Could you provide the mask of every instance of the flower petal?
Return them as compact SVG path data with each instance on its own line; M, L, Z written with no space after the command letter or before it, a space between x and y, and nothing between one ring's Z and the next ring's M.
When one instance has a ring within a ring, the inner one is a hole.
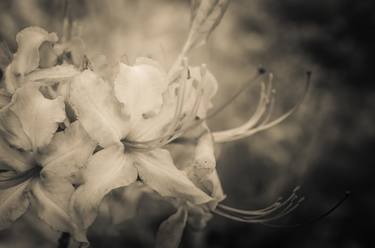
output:
M26 85L23 87L18 89L13 97L12 102L4 108L0 110L0 130L1 132L9 143L19 148L26 150L32 150L36 151L37 149L47 145L51 140L53 135L57 128L59 122L63 122L65 118L65 106L62 97L58 97L53 100L46 99L41 93L38 85Z
M119 68L119 72L115 80L115 93L118 100L124 104L129 112L130 112L132 121L134 122L144 117L153 116L159 112L163 102L162 93L166 90L168 83L166 73L159 67L154 64L158 63L146 58L138 61L135 66L129 66L120 62Z
M0 135L0 164L5 165L6 168L9 169L19 172L25 171L32 168L34 166L30 163L30 159L23 153L17 150L10 147L4 140Z
M40 219L41 219L55 230L62 232L67 232L71 233L75 240L82 242L87 242L87 239L84 230L79 228L74 219L71 218L69 210L69 204L74 188L68 181L60 177L56 176L54 172L44 168L41 173L41 180L33 180L29 193L29 198L32 206Z
M39 69L35 70L27 75L26 78L27 81L40 81L46 83L55 83L64 80L70 79L79 74L80 72L79 70L75 69L73 65L60 65L56 66L44 69Z
M182 207L178 208L177 212L172 215L162 223L159 227L156 239L156 248L178 248L186 225L188 215L186 208L182 206Z
M96 147L96 143L92 140L81 126L78 120L77 120L62 132L58 132L53 138L50 144L40 151L40 154L38 160L42 166L54 171L55 174L68 179L76 172L85 165L86 162Z
M58 38L55 33L49 33L43 29L38 27L29 27L22 30L17 34L16 39L18 46L17 52L14 56L12 64L12 71L22 75L27 73L35 69L39 66L39 48L43 42L49 41L50 42L57 42Z
M4 229L8 227L15 221L25 213L29 206L29 202L26 195L26 189L29 184L29 180L18 185L8 189L4 189L0 190L0 230Z
M86 168L83 169L82 173L84 182L77 190L74 194L72 200L72 211L74 218L78 220L83 228L86 228L92 224L97 214L98 209L103 197L113 189L126 186L136 181L137 177L137 172L130 157L126 156L121 146L113 145L94 154L89 161Z
M111 86L100 78L94 73L91 71L87 70L82 73L73 79L71 86L69 101L76 113L82 125L88 133L94 140L98 141L101 146L106 147L115 143L119 143L121 139L125 137L129 129L129 117L124 113L121 105L115 98Z
M225 198L219 178L216 171L216 161L214 153L214 144L212 136L205 124L197 127L181 137L183 139L193 141L185 144L172 144L169 149L175 161L177 167L186 172L186 173L189 178L195 185L213 198L212 201L213 207L218 202Z
M146 152L136 152L136 151L129 153L132 157L138 170L139 176L144 183L164 197L172 197L181 198L192 202L198 204L204 203L210 201L212 197L210 197L194 185L188 178L184 172L179 170L176 168L168 151L163 149L156 149Z
M213 75L212 73L207 70L203 76L201 73L201 69L197 67L190 67L190 72L192 80L195 80L203 84L203 98L201 103L199 107L197 115L201 118L207 117L206 116L207 112L212 106L211 100L213 97L217 92L218 88L218 84L216 79Z
M11 94L7 93L5 89L0 89L0 109L4 107L8 104L10 103L11 99Z
M24 29L17 34L16 39L18 46L17 52L14 55L13 60L9 67L6 80L6 85L9 92L13 92L22 85L23 81L22 79L24 75L34 70L39 67L39 47L45 42L57 42L58 38L55 33L49 33L43 29L38 27L29 27Z

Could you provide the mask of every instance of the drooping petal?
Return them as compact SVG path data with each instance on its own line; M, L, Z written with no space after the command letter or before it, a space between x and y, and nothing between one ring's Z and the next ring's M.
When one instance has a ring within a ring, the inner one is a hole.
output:
M47 169L43 169L41 173L41 180L35 179L33 181L28 195L32 206L40 219L41 219L55 230L62 232L68 232L73 236L75 240L82 242L87 242L87 239L85 235L85 231L78 226L75 219L71 218L69 210L69 205L71 197L74 191L74 188L71 183L63 178L59 177L51 170Z
M62 132L58 132L53 138L50 144L40 151L40 154L38 158L39 163L44 167L54 171L54 173L59 176L68 179L76 172L83 167L97 145L87 134L78 121L77 120Z
M123 147L115 145L113 145L94 154L89 161L86 168L82 170L83 182L74 194L72 200L72 212L75 219L77 219L82 227L86 228L91 225L95 218L100 204L104 196L112 190L117 188L126 186L136 181L137 177L137 172L130 157L124 154Z
M124 113L121 104L115 99L112 88L109 83L105 82L92 71L87 70L74 78L71 85L69 102L75 111L82 125L91 137L98 142L101 146L106 147L115 143L119 143L121 139L125 137L129 129L129 116Z
M29 184L29 181L27 181L15 186L8 189L4 189L0 190L0 230L4 229L8 227L15 221L25 213L29 206L29 202L26 195L26 189Z
M138 170L139 176L144 183L164 197L173 197L190 201L197 204L205 203L211 200L211 197L195 186L188 178L184 172L177 169L174 164L171 156L167 150L161 149L155 149L150 151L134 152L129 153L134 160Z
M59 122L63 122L65 118L65 106L62 97L51 100L44 97L39 90L39 85L30 84L20 88L19 88L13 97L12 102L4 108L0 110L0 131L6 140L11 144L17 147L28 151L32 150L36 151L37 149L46 146L51 141L52 137L56 130Z
M162 223L159 227L156 239L156 248L178 248L186 225L188 215L185 207L181 206L177 211L177 212L172 215Z
M119 72L115 80L115 93L118 100L123 103L130 113L133 122L142 118L146 118L153 116L159 112L163 102L162 93L166 90L168 83L166 74L160 67L155 64L158 63L149 59L143 58L138 60L134 66L129 66L120 62L119 68Z
M26 154L19 151L15 149L10 147L4 140L0 135L0 164L1 164L7 169L13 170L17 172L22 172L32 168L33 166L30 162L30 160Z
M212 197L212 201L210 201L209 206L215 207L217 203L221 201L225 198L220 181L217 174L216 167L216 161L214 153L214 144L212 136L205 124L203 124L190 131L180 138L188 142L181 144L170 144L169 149L174 159L176 166L182 170L185 171L190 180L199 188Z

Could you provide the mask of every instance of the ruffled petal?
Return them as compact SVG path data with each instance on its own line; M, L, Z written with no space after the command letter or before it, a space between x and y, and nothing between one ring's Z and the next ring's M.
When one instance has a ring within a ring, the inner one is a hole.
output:
M13 71L18 73L23 74L27 73L35 69L39 66L39 48L43 42L57 42L59 37L54 33L49 33L43 29L38 27L29 27L24 29L17 34L16 39L18 46L17 52L14 56L14 59L12 63Z
M138 170L139 176L144 183L164 197L173 197L189 201L198 204L204 203L210 201L211 197L206 194L192 183L184 172L177 169L174 164L172 158L167 150L161 149L153 149L155 150L140 152L133 152L129 153L134 160Z
M137 172L130 157L125 154L121 146L113 145L94 154L89 161L86 168L82 170L83 182L74 194L72 200L72 212L75 219L79 221L80 225L84 228L86 228L92 224L96 217L99 206L104 196L112 190L121 187L126 186L136 181L137 177Z
M13 97L12 102L4 108L0 110L0 131L3 136L10 144L27 151L31 150L35 151L39 148L46 146L51 140L53 135L58 127L58 123L63 122L65 118L65 106L62 97L51 100L44 97L39 90L39 86L30 84L18 89Z
M73 180L72 176L81 168L84 166L94 150L96 146L96 142L93 141L82 127L78 121L77 120L62 132L57 132L48 146L41 150L38 156L38 161L43 167L47 168L60 177Z
M55 33L49 33L43 29L38 27L29 27L24 29L17 34L16 39L18 46L17 52L14 55L12 63L9 65L9 69L6 74L6 84L8 92L13 92L24 83L23 77L28 73L34 70L39 67L39 47L45 42L57 42L58 38Z
M167 76L165 72L158 66L156 62L149 59L143 58L138 60L134 66L129 66L120 62L119 68L119 72L115 80L115 93L118 100L123 103L131 115L132 122L135 122L140 119L152 117L159 112L163 102L162 94L166 89L168 85Z
M188 215L186 208L182 206L172 215L167 219L161 223L159 227L156 239L156 248L178 248L186 225Z
M15 186L8 189L4 189L0 190L0 230L7 228L15 221L25 213L29 206L29 202L27 198L26 191L27 186L29 185L29 181L27 181Z
M68 232L73 236L75 240L82 242L87 242L85 231L78 226L75 219L71 218L69 210L69 203L74 190L74 188L70 182L61 177L57 176L53 170L43 169L41 173L41 180L33 180L29 193L29 198L32 206L40 219L41 219L55 230L62 232Z
M82 73L73 79L71 84L69 101L76 113L82 125L91 137L98 142L101 146L106 147L115 143L119 143L121 139L125 137L129 130L129 116L124 113L121 105L115 98L110 84L104 81L91 71L87 70Z

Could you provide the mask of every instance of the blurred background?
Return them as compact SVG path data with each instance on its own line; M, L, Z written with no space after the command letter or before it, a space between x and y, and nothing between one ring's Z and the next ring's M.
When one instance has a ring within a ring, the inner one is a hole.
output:
M298 112L276 127L242 140L217 146L217 168L227 197L225 205L246 209L262 208L272 203L280 196L288 196L295 186L301 185L301 194L307 198L300 207L288 216L274 223L281 225L306 223L327 211L343 197L346 190L352 191L350 197L332 213L318 222L295 228L272 228L256 224L237 223L215 215L203 231L186 230L181 247L221 248L228 247L375 247L372 235L375 222L375 190L373 149L375 132L375 84L373 80L375 40L371 35L375 30L375 2L370 0L357 1L345 0L262 0L238 0L231 3L222 21L206 45L195 50L189 57L191 64L197 65L205 63L219 81L219 91L214 100L214 105L219 105L232 96L241 84L247 81L260 65L274 73L277 92L275 117L289 109L302 95L306 71L310 69L313 73L311 90ZM149 56L157 59L167 68L174 61L184 42L189 27L190 9L188 0L133 1L129 0L72 0L72 14L79 24L78 33L85 42L89 58L103 54L113 61L120 59L132 63L138 56ZM100 218L88 234L93 247L152 247L158 225L167 215L158 209L169 208L151 197L146 196L141 199L136 218L112 226ZM61 36L63 13L63 0L0 0L0 39L6 41L12 51L16 50L15 35L20 29L32 25L38 25ZM30 215L9 229L0 232L0 247L55 247L58 236ZM259 96L259 85L255 85L219 114L208 121L213 131L235 127L245 121L253 112Z

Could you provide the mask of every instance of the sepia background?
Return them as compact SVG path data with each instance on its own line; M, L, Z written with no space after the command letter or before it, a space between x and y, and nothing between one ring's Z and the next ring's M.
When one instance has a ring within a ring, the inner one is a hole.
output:
M357 1L345 0L236 0L231 3L222 21L206 45L195 50L190 57L190 63L197 65L205 63L219 81L219 90L214 100L215 106L225 102L261 66L274 73L277 92L275 117L289 109L302 95L305 79L305 72L310 69L313 73L311 89L301 108L287 120L278 126L243 140L217 146L217 167L227 197L224 204L245 209L261 208L272 203L280 196L288 196L295 186L301 185L301 193L306 199L300 207L288 216L273 223L281 225L307 223L297 228L273 228L257 224L238 223L215 215L204 230L198 233L187 228L181 247L215 248L234 247L340 247L348 248L375 247L373 227L375 223L375 190L373 149L375 132L375 114L374 49L375 40L371 36L375 29L375 3L370 0ZM175 59L185 40L189 26L190 9L188 0L73 0L72 14L79 23L79 33L86 44L88 56L92 57L103 54L111 60L122 60L132 63L138 56L149 56L157 59L167 68ZM112 226L105 218L99 218L88 235L93 247L152 247L158 225L166 217L163 204L146 196L141 201L137 217ZM32 25L37 25L61 35L63 14L63 0L0 0L0 39L6 41L12 50L16 50L15 35L20 29ZM58 236L30 215L15 224L11 229L0 232L0 247L55 247ZM259 85L255 84L218 115L208 121L213 131L235 127L248 119L255 109L259 93ZM350 197L332 213L319 221L309 224L310 220L318 217L340 201L347 190L351 191Z

